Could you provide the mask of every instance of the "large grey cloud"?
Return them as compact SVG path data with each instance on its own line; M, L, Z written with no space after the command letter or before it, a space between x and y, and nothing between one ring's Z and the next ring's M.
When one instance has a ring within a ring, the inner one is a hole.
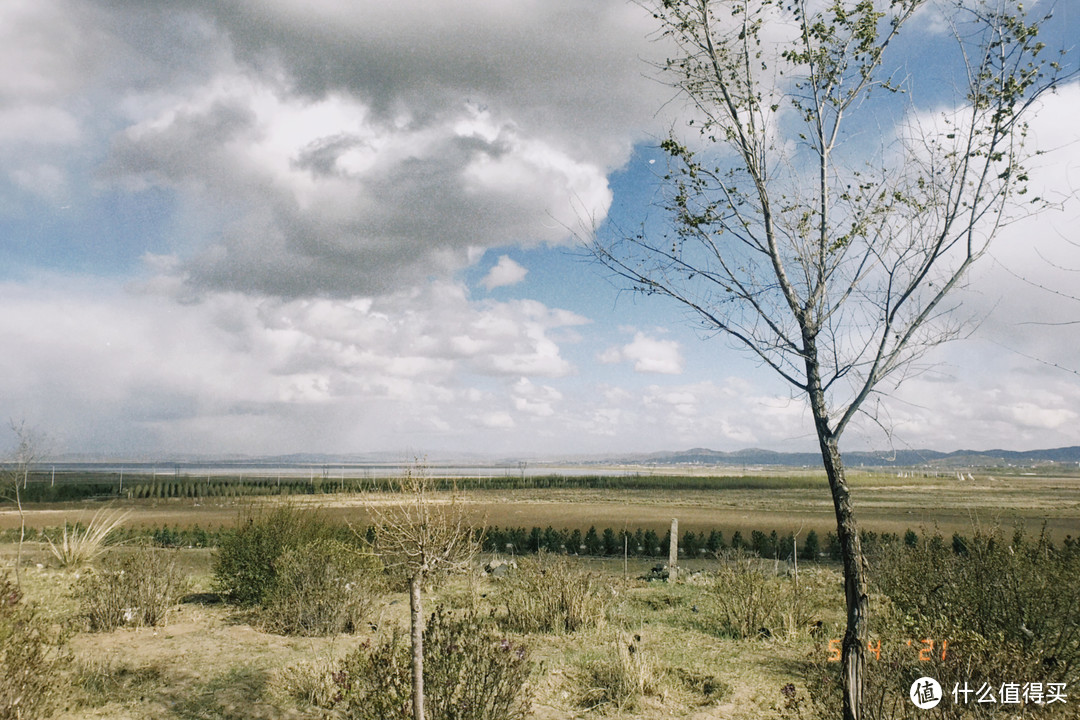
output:
M645 37L655 29L651 16L638 5L621 0L583 3L572 0L556 0L507 3L495 0L437 3L421 0L387 3L334 0L319 3L191 0L169 6L194 8L209 15L227 32L239 59L263 72L285 72L292 90L319 99L333 92L344 92L363 98L383 117L392 118L404 111L424 118L466 100L495 105L513 115L523 126L561 135L574 151L616 162L626 149L627 130L656 109L648 84L642 82L641 56L656 53Z
M193 289L232 289L283 296L379 294L454 271L474 261L485 247L567 242L568 226L605 217L612 199L606 175L628 159L633 143L642 139L667 91L644 77L641 56L656 50L647 39L652 20L639 6L619 0L594 3L385 3L191 2L145 5L122 2L101 3L111 33L136 57L144 52L164 75L157 85L129 84L123 102L132 122L115 136L102 177L126 187L168 186L182 198L193 225L213 229L180 264ZM200 32L175 40L177 18L194 18ZM183 49L203 57L174 69L168 59ZM163 18L158 32L150 17Z

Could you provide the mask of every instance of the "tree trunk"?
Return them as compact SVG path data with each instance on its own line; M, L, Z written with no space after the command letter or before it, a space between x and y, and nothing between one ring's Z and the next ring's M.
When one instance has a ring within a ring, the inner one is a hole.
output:
M14 485L15 497L20 523L20 533L15 564L16 581L16 585L21 591L21 563L23 547L25 539L25 514L23 509L19 487L19 481L17 476Z
M422 582L421 573L415 573L410 579L411 644L412 653L413 715L414 720L424 720L423 640L424 622L421 592Z
M859 720L862 713L865 649L868 638L868 599L861 543L852 508L837 437L831 428L824 392L821 387L814 343L808 341L806 357L808 392L826 473L829 481L837 524L837 534L843 560L847 622L842 648L843 720Z
M854 517L837 442L834 438L821 440L823 458L832 493L837 521L837 530L844 568L845 594L847 613L847 625L842 648L843 688L843 720L860 720L862 706L865 657L864 651L868 638L868 599L861 543Z

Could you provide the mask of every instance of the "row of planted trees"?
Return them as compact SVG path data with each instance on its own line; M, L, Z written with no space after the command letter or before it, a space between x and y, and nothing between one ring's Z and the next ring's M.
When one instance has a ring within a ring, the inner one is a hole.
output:
M661 535L652 529L616 530L609 528L599 531L594 525L587 530L546 527L542 529L535 526L528 530L522 527L489 527L483 535L482 546L485 551L518 554L542 552L600 557L668 557L671 538L669 531ZM711 557L725 550L745 551L767 559L791 560L795 553L800 560L841 560L841 549L836 533L827 532L823 543L816 531L811 530L804 534L768 532L753 529L747 536L737 530L728 537L720 530L696 532L689 530L680 535L678 550L681 557ZM860 532L860 541L868 552L894 545L917 546L921 535L911 528L902 535L887 532L881 533L865 529ZM924 532L922 537L933 546L958 555L967 553L973 538L960 533L954 533L948 538L936 532ZM1067 551L1078 544L1077 540L1067 534L1060 546Z
M602 557L666 558L669 554L670 532L659 534L654 529L616 530L607 527L600 531L593 525L589 529L502 527L495 526L475 533L480 549L486 552L518 555L542 553ZM744 551L766 559L791 560L794 550L800 560L840 560L840 548L835 533L827 532L823 541L814 529L799 535L753 530L746 534L736 529L730 536L719 530L688 530L681 534L678 547L681 558L710 557L726 550ZM114 542L139 543L148 541L156 547L215 548L233 531L226 528L205 528L198 524L186 526L164 524L159 526L118 528L109 536ZM910 528L902 535L861 530L861 543L870 550L898 543L913 547L920 541L920 534ZM960 554L967 553L972 537L954 532L949 538L938 533L923 532L923 537L934 546ZM25 540L29 542L59 541L63 528L25 529ZM377 535L375 525L356 531L370 543L374 543ZM18 541L19 529L0 532L0 540ZM1061 547L1066 550L1078 543L1070 534L1062 540ZM340 525L337 535L349 537L355 530ZM80 523L75 523L71 528L77 532L87 529Z
M351 477L314 473L310 475L226 475L83 473L57 473L28 469L20 486L22 501L40 503L72 501L95 498L122 497L132 499L200 498L376 492L393 492L399 480L396 476ZM445 490L501 489L591 489L656 490L724 490L822 487L821 478L724 475L708 476L684 476L637 474L623 475L520 475L432 477L433 488Z
M490 527L483 534L483 549L490 552L523 553L535 553L542 552L593 556L668 557L671 538L670 531L660 534L651 529L617 530L609 527L599 531L594 525L586 530L535 526L530 529L519 527ZM752 530L746 538L741 531L732 532L729 540L720 530L696 531L688 530L680 535L678 549L681 556L690 557L709 556L726 549L746 550L767 558L789 559L795 549L802 559L818 559L823 551L818 533L812 530L797 540L793 532L782 536L775 530L768 533L758 530ZM830 533L825 547L835 545L835 537Z

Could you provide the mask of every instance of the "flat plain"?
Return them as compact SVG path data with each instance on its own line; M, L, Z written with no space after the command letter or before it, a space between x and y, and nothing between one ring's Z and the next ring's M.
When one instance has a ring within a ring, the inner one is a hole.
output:
M532 719L598 718L811 718L807 669L821 664L843 629L842 577L836 563L800 562L796 577L784 561L763 561L764 581L782 600L749 636L734 637L718 612L720 561L704 557L685 563L685 571L702 573L675 584L647 581L652 558L568 558L580 571L596 574L607 598L604 622L578 632L514 635L530 647ZM369 624L352 633L325 637L288 636L268 631L248 609L210 601L218 590L212 572L215 550L206 548L150 549L176 558L189 581L186 600L174 607L165 626L89 632L81 598L87 570L58 567L45 544L33 541L24 548L23 579L27 596L55 626L71 629L56 719L205 720L336 718L338 711L304 702L291 677L320 670L326 678L348 652L407 622L408 596L392 589L382 594ZM678 478L658 478L652 487L470 489L460 497L473 522L486 526L664 530L677 517L682 531L762 532L826 534L834 528L831 500L823 477L807 471L710 480L708 489L679 487ZM984 474L910 477L857 471L850 478L860 526L878 533L958 533L970 537L976 529L1024 527L1030 538L1044 528L1056 542L1080 535L1080 476ZM133 499L32 504L24 508L28 525L39 530L90 520L101 507L125 508L128 527L227 528L253 507L286 503L298 509L317 508L325 518L363 527L372 522L372 508L401 501L394 493L372 492L278 496ZM626 706L583 702L597 668L607 667L629 641L647 662L648 686ZM477 560L470 572L434 592L429 602L454 607L479 606L496 615L508 612L499 582L480 571L490 554ZM0 506L0 528L9 539L20 518L10 503ZM16 544L0 542L0 574L11 574ZM875 641L904 649L913 639L886 633ZM135 553L135 548L117 547L107 554ZM445 491L433 499L448 502Z
M470 489L462 493L472 521L480 525L508 527L602 528L663 530L676 517L682 530L735 532L815 530L823 536L835 527L832 504L826 481L816 473L783 470L748 482L746 478L712 478L709 489L666 488L664 482L677 486L678 478L659 477L650 489L598 488ZM1038 532L1044 525L1053 538L1080 537L1080 475L978 474L960 479L955 475L901 477L891 474L851 471L850 484L857 517L862 529L901 534L908 529L968 534L976 527L1023 525L1030 532ZM168 526L215 528L233 524L240 506L268 502L266 497L111 500L110 505L130 510L130 527ZM288 496L291 503L318 506L333 518L364 527L371 522L368 507L396 501L392 493L364 492ZM88 521L103 503L95 502L32 504L26 507L27 525L40 529L60 526L65 522ZM0 505L0 530L18 527L19 517L11 503Z

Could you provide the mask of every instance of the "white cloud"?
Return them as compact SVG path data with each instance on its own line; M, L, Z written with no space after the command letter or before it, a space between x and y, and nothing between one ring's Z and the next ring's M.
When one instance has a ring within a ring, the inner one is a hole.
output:
M21 105L0 110L0 144L26 143L48 145L71 145L80 139L79 123L71 114L58 108L50 106Z
M252 298L238 293L206 293L199 302L183 304L144 289L136 296L93 282L46 276L28 284L1 284L0 335L21 351L0 356L0 394L12 408L32 408L74 448L111 448L134 434L164 449L182 449L195 441L208 451L229 451L223 440L256 415L266 430L253 429L239 447L266 452L280 450L281 441L301 450L306 442L340 450L363 427L369 434L358 439L363 449L393 443L397 433L463 432L444 419L467 412L486 426L510 427L499 397L470 385L480 378L513 378L512 399L516 410L538 419L551 416L562 395L551 385L534 383L530 378L563 376L572 370L550 333L584 319L533 301L472 302L462 286L442 283L394 296L348 300Z
M965 312L979 320L973 337L995 343L990 355L969 349L978 346L961 343L947 352L965 353L964 363L983 365L992 356L1005 355L1000 371L1007 376L1013 366L1030 365L1031 357L1080 372L1075 350L1080 344L1080 294L1074 290L1080 266L1080 248L1075 229L1080 226L1080 129L1071 119L1080 114L1080 82L1074 82L1041 99L1040 110L1031 116L1028 142L1047 152L1029 162L1029 191L1021 200L1037 197L1048 198L1054 205L1031 214L1032 206L1017 208L1018 221L1003 228L990 248L990 256L982 259L973 271L967 288L957 295Z
M803 402L772 394L756 383L749 387L744 379L730 378L721 383L706 381L667 386L651 385L626 399L620 394L607 397L604 406L590 417L590 431L603 434L614 432L626 441L632 436L638 448L661 449L677 449L697 446L718 449L737 449L750 446L789 447L796 443L801 449L814 446L803 438L809 431L809 415Z
M512 417L506 412L491 412L476 418L477 423L481 426L488 429L511 429L515 427L515 423Z
M514 384L512 391L515 408L521 412L538 417L549 417L555 414L555 404L562 399L562 394L554 388L546 385L540 386L523 377Z
M613 388L576 357L597 357L655 376L684 374L689 344L629 328L621 344L604 349L591 346L585 317L532 301L476 301L452 276L498 247L559 245L581 219L603 221L613 200L606 177L626 163L634 142L662 136L670 122L655 115L672 91L642 76L642 58L662 58L666 47L647 38L656 23L640 5L619 0L439 4L425 0L244 3L9 0L0 9L0 136L0 211L7 216L29 208L28 193L58 204L85 201L95 237L71 236L85 247L112 235L139 238L120 265L152 247L136 291L118 289L132 277L101 281L70 276L0 284L0 336L16 351L0 355L0 396L80 449L130 448L216 452L391 448L442 440L445 446L491 451L487 436L549 450L713 446L813 444L805 406L750 372L746 378ZM961 299L965 311L985 319L973 344L955 344L932 354L947 370L913 379L886 402L896 434L909 444L935 447L1076 444L1076 379L1021 355L1075 367L1080 326L1055 325L1080 318L1080 304L1045 294L1001 268L1066 292L1075 284L1080 176L1080 83L1043 99L1028 137L1049 151L1032 170L1033 193L1064 201L1064 208L1007 229ZM47 267L70 262L63 218L41 220ZM521 281L526 270L503 255L481 282L488 290ZM872 423L860 420L849 439L878 438ZM788 30L775 23L767 29L776 40Z
M1018 402L1007 409L1009 413L1017 424L1024 428L1031 428L1043 430L1057 430L1068 424L1074 424L1079 416L1074 410L1068 408L1039 406L1028 402Z
M18 168L11 171L11 176L17 185L37 195L47 198L56 198L61 195L67 184L67 177L63 170L54 165L48 164L40 164L30 168Z
M529 271L517 263L506 255L502 255L481 281L479 283L489 290L499 287L510 286L521 282Z
M0 65L7 68L0 79L0 98L15 97L38 99L54 99L80 89L100 64L99 60L104 48L95 44L101 37L97 13L86 3L63 0L7 0L0 11Z
M684 362L678 342L673 340L662 340L651 338L640 332L636 332L633 341L625 345L609 347L598 355L598 360L602 363L608 364L622 362L632 362L635 371L641 373L682 374Z

